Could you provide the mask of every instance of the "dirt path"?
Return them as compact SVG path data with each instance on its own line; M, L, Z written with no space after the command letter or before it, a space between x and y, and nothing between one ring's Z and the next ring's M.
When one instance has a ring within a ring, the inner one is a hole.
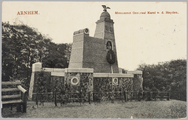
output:
M185 118L186 116L186 102L174 100L170 100L172 101L152 101L130 102L123 102L117 101L113 103L110 102L92 103L91 104L87 103L81 105L78 103L70 103L66 105L61 106L59 103L57 108L56 106L55 108L54 103L45 103L43 107L40 105L37 109L32 107L36 104L33 102L28 102L28 106L27 113L18 113L16 112L16 108L14 107L12 111L10 109L5 108L2 113L4 118L5 117L26 118Z

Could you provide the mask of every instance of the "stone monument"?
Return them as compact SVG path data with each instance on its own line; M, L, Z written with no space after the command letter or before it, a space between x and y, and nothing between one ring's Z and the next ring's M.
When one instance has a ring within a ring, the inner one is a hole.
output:
M141 74L142 76L142 71L128 71L127 74L122 74L121 69L119 73L117 57L116 46L114 34L114 29L113 25L114 23L110 16L110 15L106 10L111 8L102 5L104 9L100 16L100 19L96 23L96 28L95 32L94 37L89 37L89 29L87 28L76 31L73 34L73 42L70 60L69 64L69 68L62 69L58 68L42 68L41 63L37 63L33 64L32 73L30 84L29 96L32 100L36 99L37 86L36 85L38 77L41 71L45 73L46 78L44 79L48 85L46 85L47 91L49 93L53 91L53 87L59 86L60 88L67 89L68 93L82 93L85 101L88 101L89 97L91 101L95 101L97 97L97 93L102 92L101 100L106 100L113 96L114 97L122 97L122 93L126 91L127 92L127 98L131 98L132 94L132 90L138 92L143 90L142 85L143 80ZM52 90L50 87L47 86L52 86Z
M106 9L110 7L103 6L104 9L101 15L100 14L100 18L96 23L96 28L95 32L94 37L90 37L89 34L89 29L87 28L80 30L74 32L73 39L73 43L70 60L69 67L70 68L92 68L94 69L94 73L119 73L118 63L117 58L116 46L114 34L114 29L113 25L114 23Z

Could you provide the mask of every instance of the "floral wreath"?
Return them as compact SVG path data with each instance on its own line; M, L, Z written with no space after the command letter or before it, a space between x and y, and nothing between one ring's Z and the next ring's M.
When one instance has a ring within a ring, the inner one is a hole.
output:
M71 84L73 85L77 85L79 83L79 79L77 77L73 77L71 80ZM76 79L76 83L75 81Z
M114 85L118 85L118 78L113 78L112 81Z
M106 58L109 64L114 64L115 62L115 52L114 54L113 50L110 49L107 54Z

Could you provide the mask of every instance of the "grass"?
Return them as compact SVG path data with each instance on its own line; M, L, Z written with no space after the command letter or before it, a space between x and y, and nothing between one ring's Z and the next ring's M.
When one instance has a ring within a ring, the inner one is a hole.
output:
M112 103L109 101L98 103L85 103L80 105L79 103L70 103L61 106L59 103L57 107L56 108L53 102L44 103L44 106L40 105L37 107L34 102L30 101L28 103L27 113L16 112L16 107L13 107L13 110L10 110L10 108L4 108L2 112L2 117L15 118L185 118L186 116L186 102L182 101L175 100L172 100L168 101L144 101L139 102L137 101L133 102L128 102L114 101L116 102Z

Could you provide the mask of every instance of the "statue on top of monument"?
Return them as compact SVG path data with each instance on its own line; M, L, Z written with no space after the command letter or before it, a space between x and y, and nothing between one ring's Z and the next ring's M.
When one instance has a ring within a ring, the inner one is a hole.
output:
M104 10L106 13L107 9L110 9L110 7L106 7L106 5L102 5L103 9L104 8L103 12Z

